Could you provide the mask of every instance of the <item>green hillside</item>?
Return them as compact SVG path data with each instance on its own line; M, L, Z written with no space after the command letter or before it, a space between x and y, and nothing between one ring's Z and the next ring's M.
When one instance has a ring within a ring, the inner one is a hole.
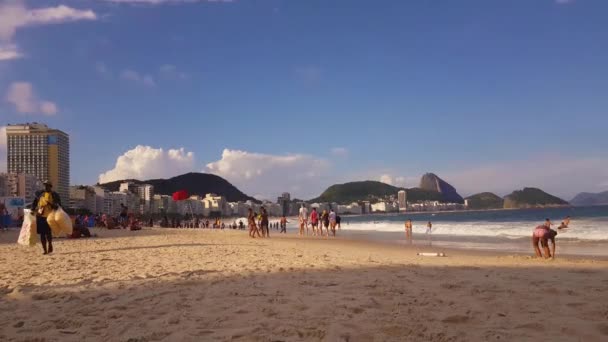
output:
M333 185L324 191L319 197L310 200L307 202L335 202L341 204L347 204L358 201L365 200L375 202L388 196L392 195L396 196L399 190L406 190L408 202L414 202L426 200L433 200L441 201L441 193L424 190L418 188L406 189L397 187L384 183L376 181L359 181Z
M484 192L467 197L466 199L468 202L468 209L499 209L503 208L504 204L504 199L498 196L493 193L488 192Z
M556 197L536 188L523 188L525 189L516 191L505 197L504 208L510 209L515 208L530 208L537 207L560 206L568 205L568 203L560 198Z

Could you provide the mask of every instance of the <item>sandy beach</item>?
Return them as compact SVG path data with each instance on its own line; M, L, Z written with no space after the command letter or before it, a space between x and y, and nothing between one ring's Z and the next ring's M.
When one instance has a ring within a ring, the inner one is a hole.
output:
M42 256L40 245L30 249L16 244L18 231L0 232L0 340L5 341L490 341L604 341L608 339L608 261L600 258L562 257L552 261L534 259L530 256L394 245L339 239L320 239L273 235L271 239L250 239L241 231L146 229L139 232L95 230L99 238L55 241L55 254ZM420 257L415 252L428 250L445 252L447 257Z

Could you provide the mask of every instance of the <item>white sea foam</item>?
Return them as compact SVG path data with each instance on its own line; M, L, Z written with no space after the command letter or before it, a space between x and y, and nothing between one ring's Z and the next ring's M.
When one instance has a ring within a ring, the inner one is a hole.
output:
M490 237L516 239L530 237L536 225L526 222L490 222L477 221L473 222L433 222L432 235L437 235L483 237ZM595 241L608 240L608 222L604 221L588 220L577 220L571 224L569 229L563 230L558 230L558 237L566 239L590 240ZM400 222L390 221L370 221L368 222L352 222L348 225L342 223L342 229L357 231L404 232L404 224ZM414 221L413 230L413 234L422 234L426 233L426 222L421 222L417 224Z

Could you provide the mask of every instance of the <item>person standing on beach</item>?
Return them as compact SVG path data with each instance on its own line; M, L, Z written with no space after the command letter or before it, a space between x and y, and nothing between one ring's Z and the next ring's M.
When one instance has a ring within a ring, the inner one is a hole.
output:
M320 229L321 236L324 236L323 229L324 226L327 233L327 237L329 237L329 215L327 211L328 210L323 210L321 217L321 224L319 225Z
M280 221L280 225L281 229L280 233L285 233L286 235L286 226L288 221L287 220L285 216L283 216Z
M427 228L426 232L427 234L431 234L432 232L432 222L430 221L429 220L427 224Z
M37 192L31 207L35 210L36 216L36 222L37 232L40 236L40 238L43 249L45 255L53 252L52 239L52 232L47 220L48 215L58 208L62 204L58 193L52 190L52 184L48 181L44 181L45 190Z
M318 213L316 208L313 208L310 217L310 221L311 223L313 236L317 236L317 232L316 228L318 227L319 219Z
M128 219L128 207L122 203L119 205L121 206L121 210L119 216L120 220L119 222L122 227L122 228L126 228Z
M334 236L335 238L336 234L336 214L333 209L331 209L329 215L329 223L333 237ZM328 234L329 236L329 231Z
M261 209L261 228L263 232L262 236L263 234L264 236L269 238L270 237L269 232L269 227L268 214L265 208L263 206ZM264 233L265 231L265 235Z
M411 219L408 219L405 223L405 232L406 238L407 240L411 240L412 236L412 223Z
M248 211L248 217L249 235L251 238L255 238L256 233L258 237L261 237L260 233L256 225L256 223L255 214L251 208L249 208Z
M306 229L306 235L309 235L308 228L308 211L307 209L303 204L299 210L299 216L300 230L299 235L302 236L304 235L304 229Z
M336 215L336 223L338 230L341 230L341 217L338 215Z

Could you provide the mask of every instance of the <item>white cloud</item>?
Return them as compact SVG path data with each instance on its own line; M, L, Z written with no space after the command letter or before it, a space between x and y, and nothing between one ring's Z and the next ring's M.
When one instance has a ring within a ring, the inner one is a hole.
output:
M410 188L418 186L419 178L414 177L400 176L395 176L389 173L381 174L378 178L379 181L384 183L398 187Z
M176 66L171 64L165 64L159 68L159 72L161 76L167 79L174 80L184 80L190 77L188 74L182 71L178 70Z
M62 5L51 7L32 9L26 9L23 1L17 0L8 0L0 5L0 61L14 59L18 58L22 56L17 47L13 42L13 38L18 30L25 27L53 24L57 24L85 20L97 20L97 15L91 10L81 10Z
M100 183L105 183L117 180L130 179L137 179L142 180L158 178L167 178L194 171L195 158L193 152L186 152L184 148L166 150L149 146L138 145L133 149L126 152L122 155L118 157L114 168L100 175L99 180Z
M136 71L129 69L125 69L121 74L121 78L124 80L130 81L136 83L141 84L148 87L153 87L157 84L156 83L153 77L149 74L141 74Z
M23 56L21 52L20 52L15 44L4 44L0 42L0 61L10 60L15 59L21 58Z
M331 153L336 156L340 156L344 157L348 155L349 153L348 149L343 147L335 147L331 149Z
M271 198L285 191L292 192L297 192L297 196L308 198L316 196L322 191L322 187L328 185L321 181L326 176L330 166L329 162L323 159L319 159L309 155L300 154L274 155L248 152L244 151L225 149L220 160L207 164L205 171L221 176L229 181L246 193L258 194L265 198Z
M46 115L53 115L57 113L58 109L55 103L48 101L42 101L38 100L31 84L27 82L14 82L9 87L6 97L6 101L14 105L17 111L24 114L31 114L40 113Z
M387 174L384 174L379 177L379 181L386 184L393 185L393 179L391 175Z

